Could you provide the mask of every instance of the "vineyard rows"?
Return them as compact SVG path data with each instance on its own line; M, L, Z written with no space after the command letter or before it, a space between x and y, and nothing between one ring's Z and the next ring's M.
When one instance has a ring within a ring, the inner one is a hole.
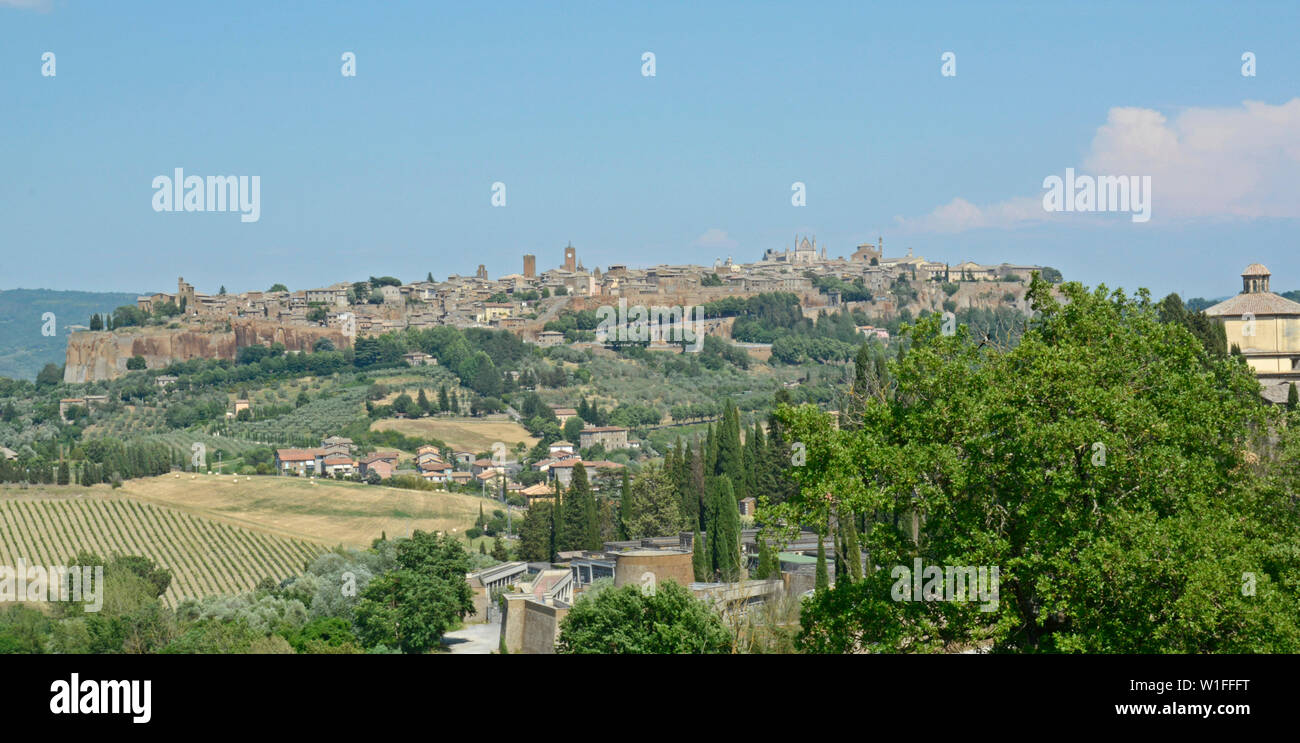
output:
M181 600L216 594L237 594L252 589L263 576L279 580L301 573L305 564L326 550L324 546L301 540L274 536L195 516L176 510L123 498L39 499L0 499L0 565L15 566L21 557L28 565L66 565L78 551L87 550L105 558L121 555L143 555L172 572L172 584L162 598L171 607Z

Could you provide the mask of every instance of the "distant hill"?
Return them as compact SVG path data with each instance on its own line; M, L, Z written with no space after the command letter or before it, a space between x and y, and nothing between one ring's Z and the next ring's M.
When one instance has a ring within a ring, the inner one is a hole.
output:
M0 376L32 380L46 363L64 364L68 325L87 325L91 314L109 312L124 304L135 304L137 293L114 293L16 289L0 291ZM50 338L42 335L42 317L45 312L55 313L56 335Z

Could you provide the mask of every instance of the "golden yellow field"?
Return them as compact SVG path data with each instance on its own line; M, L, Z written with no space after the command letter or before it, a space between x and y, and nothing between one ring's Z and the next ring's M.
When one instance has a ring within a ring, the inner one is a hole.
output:
M411 529L463 532L474 524L484 499L462 494L409 490L347 482L290 477L196 475L193 481L187 473L178 478L172 475L126 481L119 492L141 500L166 505L231 523L284 536L363 548L385 533L390 537L406 535Z
M530 448L536 444L537 439L529 435L526 429L510 420L488 420L461 418L433 418L412 419L386 419L377 421L371 425L372 430L395 430L405 435L440 439L455 449L479 453L490 451L493 443L499 441L511 448L518 442L522 441Z
M141 554L174 571L174 585L164 597L173 605L182 598L247 591L262 577L280 579L301 573L304 564L335 544L365 549L379 536L398 537L417 529L462 534L475 523L481 508L488 514L500 505L471 495L410 490L335 481L291 477L172 474L126 481L117 491L104 484L89 488L70 486L0 487L0 564L12 564L17 558L59 565L83 548L104 556Z

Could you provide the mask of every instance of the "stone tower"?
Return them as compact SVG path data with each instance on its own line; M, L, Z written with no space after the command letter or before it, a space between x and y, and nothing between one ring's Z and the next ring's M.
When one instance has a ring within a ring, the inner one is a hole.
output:
M1243 282L1243 293L1270 293L1270 279L1271 273L1264 265L1257 263L1253 263L1245 269L1241 275Z
M570 244L564 249L564 270L568 272L572 272L576 271L576 249Z
M198 310L193 286L184 281L183 277L178 277L178 288L175 302L177 306L184 309L185 314L192 315L197 314Z
M527 278L536 278L536 256L533 254L525 254L523 257L523 275Z

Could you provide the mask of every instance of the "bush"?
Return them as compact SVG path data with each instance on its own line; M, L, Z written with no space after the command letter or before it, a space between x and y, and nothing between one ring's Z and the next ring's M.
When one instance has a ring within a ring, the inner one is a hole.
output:
M562 622L557 652L565 654L723 654L731 652L731 636L718 613L703 601L694 597L688 589L673 581L664 581L649 595L644 594L638 585L631 584L618 588L593 589L582 595Z

